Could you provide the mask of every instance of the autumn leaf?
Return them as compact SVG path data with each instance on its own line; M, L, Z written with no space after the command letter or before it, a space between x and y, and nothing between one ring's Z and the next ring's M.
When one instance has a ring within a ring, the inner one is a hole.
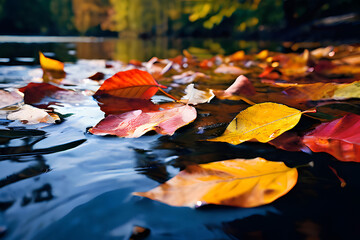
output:
M274 162L268 161L262 158L256 158L247 160L241 159L236 159L197 165L190 165L176 176L165 183L147 192L136 192L134 195L146 197L155 200L174 206L200 206L206 204L214 204L248 208L255 207L270 203L289 192L295 185L297 181L298 175L296 168L288 168L283 162Z
M199 90L194 88L194 84L190 84L186 87L185 91L186 95L181 98L181 101L187 104L191 104L196 105L202 103L209 103L211 100L215 95L214 95L212 90L206 91Z
M42 69L46 70L55 71L64 71L64 63L61 62L50 58L45 57L43 53L41 52L39 52L40 62L40 66L41 64Z
M339 160L344 161L349 161L360 162L360 116L355 114L348 114L341 118L327 123L323 123L314 130L303 137L303 142L314 152L326 152L332 155Z
M45 110L34 107L30 105L24 104L18 111L8 114L7 119L12 120L19 120L23 123L27 124L48 123L55 123L55 119L46 112ZM54 117L58 118L57 114L56 117L54 114Z
M136 110L117 115L110 115L101 121L94 127L89 130L92 133L96 135L105 135L107 134L116 135L120 137L133 138L139 137L149 131L154 130L160 134L172 135L179 128L193 121L197 116L195 108L185 104L184 106L176 107L160 111L150 112L145 112L141 110Z
M104 82L99 89L93 96L96 97L106 94L111 95L117 97L126 98L149 99L157 92L160 87L164 87L156 82L154 78L147 72L136 69L120 72L119 72L104 81Z
M296 109L288 107L285 105L269 102L265 103L257 104L246 109L238 114L235 118L228 126L223 134L219 137L207 140L209 141L214 141L227 142L233 144L239 144L246 141L254 139L260 142L268 142L280 135L284 132L291 129L299 122L302 112Z

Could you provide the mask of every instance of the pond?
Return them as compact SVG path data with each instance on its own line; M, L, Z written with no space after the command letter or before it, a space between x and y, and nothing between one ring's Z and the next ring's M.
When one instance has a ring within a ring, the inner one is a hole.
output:
M238 112L247 107L247 103L215 100L211 107L205 104L198 107L198 113L201 118L177 131L172 137L151 132L139 138L122 138L111 136L96 136L87 131L105 117L98 104L88 92L96 90L100 86L86 78L97 72L103 72L108 78L124 67L117 60L127 62L132 59L147 61L152 57L167 58L178 56L186 48L206 57L217 53L229 54L243 48L248 52L257 52L264 48L276 51L287 51L283 44L276 43L221 40L170 40L166 39L146 40L129 40L85 38L5 37L0 39L0 89L20 88L32 81L39 82L42 76L42 71L38 63L38 50L65 62L66 82L62 87L83 93L81 101L60 101L50 106L63 117L62 123L26 125L18 121L0 120L0 237L6 239L129 239L135 225L150 229L148 239L353 239L360 235L360 224L356 219L360 211L360 166L356 163L335 161L330 155L323 153L288 152L266 144L251 142L238 145L202 141L198 133L202 128L202 123L210 113L219 113L223 109L228 109L221 118L230 121ZM194 163L206 163L226 159L263 157L269 160L282 161L289 166L300 166L298 183L288 194L270 204L254 208L240 208L220 206L207 206L196 209L185 207L174 207L152 200L135 196L131 193L148 191L174 176L187 165ZM223 123L206 129L208 136L223 131L227 126ZM329 166L337 169L338 173L348 184L342 188L338 179ZM165 96L155 96L155 102L168 101ZM307 125L312 119L305 117L302 124ZM172 92L176 96L182 94L173 87ZM226 84L222 83L216 87L224 89Z

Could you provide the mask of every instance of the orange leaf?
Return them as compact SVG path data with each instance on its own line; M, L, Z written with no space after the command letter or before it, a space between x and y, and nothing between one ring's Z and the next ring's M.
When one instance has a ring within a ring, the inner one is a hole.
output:
M147 192L136 192L135 195L142 196L174 206L200 206L204 204L217 204L241 207L255 207L270 203L289 192L296 185L298 174L296 168L288 168L283 162L274 162L268 161L262 158L256 158L247 160L241 159L236 159L197 165L190 165L176 176L165 183Z
M130 111L119 115L110 115L101 121L93 128L88 131L96 135L105 135L107 134L116 135L120 137L133 138L139 137L149 131L154 130L159 133L162 134L172 135L179 128L193 121L197 116L195 108L188 105L177 107L161 111L149 112L144 112L141 110Z
M332 155L339 160L344 161L349 161L360 162L360 116L355 114L347 114L347 115L339 119L326 123L321 124L313 131L309 133L304 136L303 141L313 152L326 152Z
M123 98L129 98L150 99L158 91L159 87L164 87L156 82L152 76L147 72L136 69L120 72L119 72L104 81L104 82L99 89L93 96L96 97L105 94Z
M42 69L46 70L55 71L59 71L63 72L64 70L64 63L61 62L50 58L45 57L43 53L41 52L39 52L40 60L40 64L42 68Z

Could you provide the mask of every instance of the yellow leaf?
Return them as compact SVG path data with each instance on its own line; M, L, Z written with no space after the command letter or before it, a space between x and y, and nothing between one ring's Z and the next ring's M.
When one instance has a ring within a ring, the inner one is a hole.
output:
M235 159L197 165L190 165L176 176L165 183L147 192L136 192L134 195L142 196L174 206L198 206L206 204L216 204L240 207L255 207L270 203L289 192L295 185L297 181L298 175L296 168L288 168L283 162L274 162L268 161L262 158L257 158L248 160L240 159Z
M266 142L270 141L296 125L300 119L302 112L296 109L288 107L285 105L268 102L267 103L263 103L252 106L239 113L226 129L222 136L212 139L207 140L210 141L214 141L227 142L233 144L239 144L248 140L255 139L260 142Z
M40 63L41 67L45 70L58 71L64 71L64 63L61 62L50 58L45 57L43 53L41 52L39 52L40 59Z

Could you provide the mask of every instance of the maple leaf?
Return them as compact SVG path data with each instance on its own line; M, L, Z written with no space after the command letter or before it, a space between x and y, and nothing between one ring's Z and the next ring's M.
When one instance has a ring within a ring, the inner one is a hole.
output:
M165 87L157 83L153 77L147 72L141 70L135 69L119 72L107 79L103 83L98 90L94 95L94 98L105 94L123 98L127 98L150 99L157 92L159 88L165 88Z

